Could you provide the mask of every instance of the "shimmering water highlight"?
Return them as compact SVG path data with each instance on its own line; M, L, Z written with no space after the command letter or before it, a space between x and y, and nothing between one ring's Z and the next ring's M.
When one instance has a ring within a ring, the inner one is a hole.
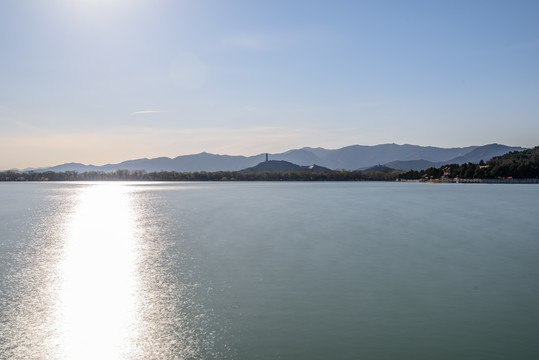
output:
M539 357L536 335L539 330L539 221L539 187L530 185L354 183L119 183L0 183L0 358L5 359L386 359L529 359Z

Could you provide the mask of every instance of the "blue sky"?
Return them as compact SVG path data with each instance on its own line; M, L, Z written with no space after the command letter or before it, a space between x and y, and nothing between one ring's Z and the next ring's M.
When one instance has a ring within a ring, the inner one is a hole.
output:
M142 157L173 156L202 152L251 155L262 152L278 152L306 146L334 148L355 144L404 143L449 147L499 143L529 147L539 145L539 1L250 1L80 0L20 1L0 0L0 169L44 166L73 161L97 165Z

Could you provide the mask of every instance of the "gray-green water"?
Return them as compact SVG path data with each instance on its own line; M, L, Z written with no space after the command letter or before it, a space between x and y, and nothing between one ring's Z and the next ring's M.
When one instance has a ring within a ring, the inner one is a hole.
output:
M362 183L0 183L0 359L444 359L539 359L539 185L518 185Z

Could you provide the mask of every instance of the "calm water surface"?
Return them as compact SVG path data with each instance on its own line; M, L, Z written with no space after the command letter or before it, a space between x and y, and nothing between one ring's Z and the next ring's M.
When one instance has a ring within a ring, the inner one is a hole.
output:
M115 183L0 183L0 359L516 359L539 359L539 185L358 183Z

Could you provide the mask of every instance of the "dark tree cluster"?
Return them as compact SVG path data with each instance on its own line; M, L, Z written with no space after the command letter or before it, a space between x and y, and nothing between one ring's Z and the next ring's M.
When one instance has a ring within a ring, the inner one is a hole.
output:
M495 157L485 163L482 161L478 164L470 163L445 165L439 168L430 168L425 170L419 171L412 170L399 175L399 179L418 179L427 178L438 179L443 177L445 173L449 173L451 178L476 179L495 179L502 178L525 179L535 179L539 178L539 147L522 151L517 151L508 153L502 156Z

